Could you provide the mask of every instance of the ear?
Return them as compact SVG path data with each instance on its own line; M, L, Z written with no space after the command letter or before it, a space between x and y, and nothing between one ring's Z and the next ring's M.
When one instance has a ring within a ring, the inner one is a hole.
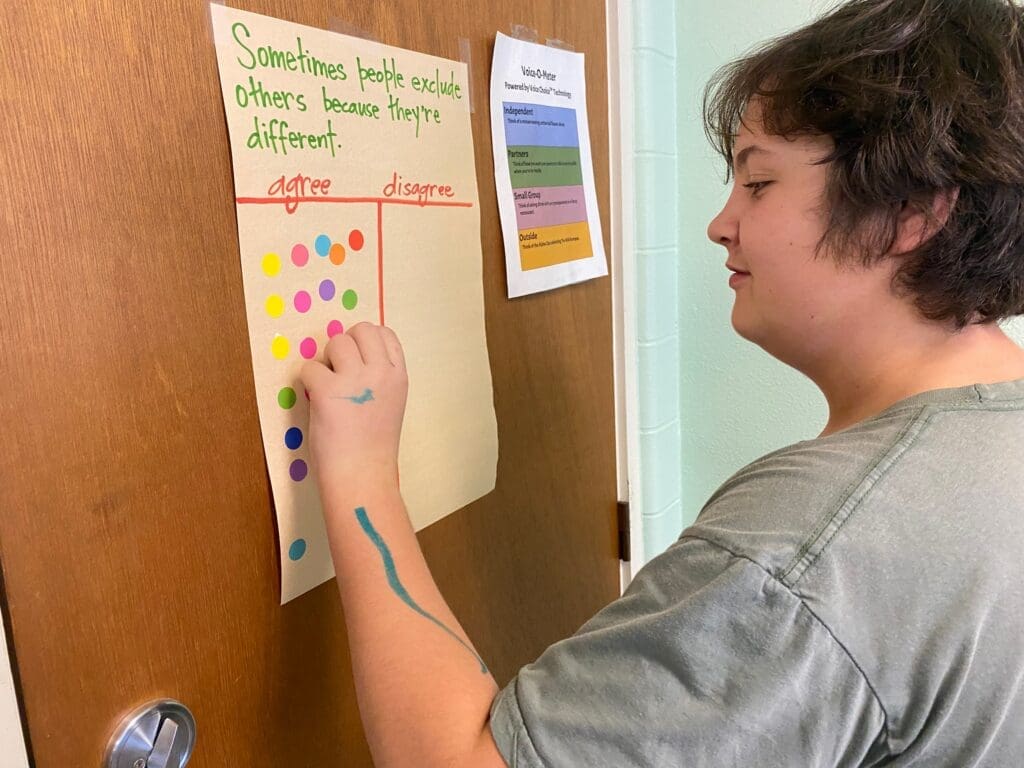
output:
M892 256L910 252L919 247L937 233L946 224L958 198L959 188L955 187L934 193L930 198L913 199L903 201L896 221L896 235L890 250Z

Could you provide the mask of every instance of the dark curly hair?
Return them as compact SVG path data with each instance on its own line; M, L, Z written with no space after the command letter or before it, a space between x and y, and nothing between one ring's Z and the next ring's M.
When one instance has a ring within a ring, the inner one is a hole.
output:
M893 288L911 298L925 319L952 324L956 330L1024 313L1024 11L1010 0L852 0L797 31L771 41L716 73L704 94L704 124L708 136L731 170L735 137L749 103L758 99L763 131L778 136L828 135L835 147L821 162L832 164L824 198L829 223L818 248L840 261L857 259L866 266L877 263L894 242L899 212L905 204L919 210L938 228L935 234L900 259ZM956 194L949 216L942 224L932 213L937 194Z

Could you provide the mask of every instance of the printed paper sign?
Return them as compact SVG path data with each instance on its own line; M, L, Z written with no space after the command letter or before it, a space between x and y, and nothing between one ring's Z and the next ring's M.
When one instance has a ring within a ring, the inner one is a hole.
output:
M491 123L497 193L504 238L509 298L516 297L608 274L594 184L586 105L583 55L497 34L491 77Z

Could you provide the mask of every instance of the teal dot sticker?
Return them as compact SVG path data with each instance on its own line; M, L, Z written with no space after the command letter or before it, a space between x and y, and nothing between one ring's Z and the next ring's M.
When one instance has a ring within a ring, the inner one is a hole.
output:
M321 234L315 239L314 246L317 254L322 257L326 257L328 254L332 243L329 237L325 234Z
M292 561L297 561L303 557L307 548L306 542L304 539L300 538L293 541L290 546L288 551L289 557Z
M353 310L357 305L358 301L358 297L355 291L351 289L347 289L342 296L342 304L346 310Z

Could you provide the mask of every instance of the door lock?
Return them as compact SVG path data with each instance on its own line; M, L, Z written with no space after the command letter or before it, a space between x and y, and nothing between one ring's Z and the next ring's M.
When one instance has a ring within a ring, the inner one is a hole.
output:
M179 702L167 699L155 701L140 707L128 714L122 721L109 742L103 768L185 768L194 749L196 731L194 718L189 709Z

